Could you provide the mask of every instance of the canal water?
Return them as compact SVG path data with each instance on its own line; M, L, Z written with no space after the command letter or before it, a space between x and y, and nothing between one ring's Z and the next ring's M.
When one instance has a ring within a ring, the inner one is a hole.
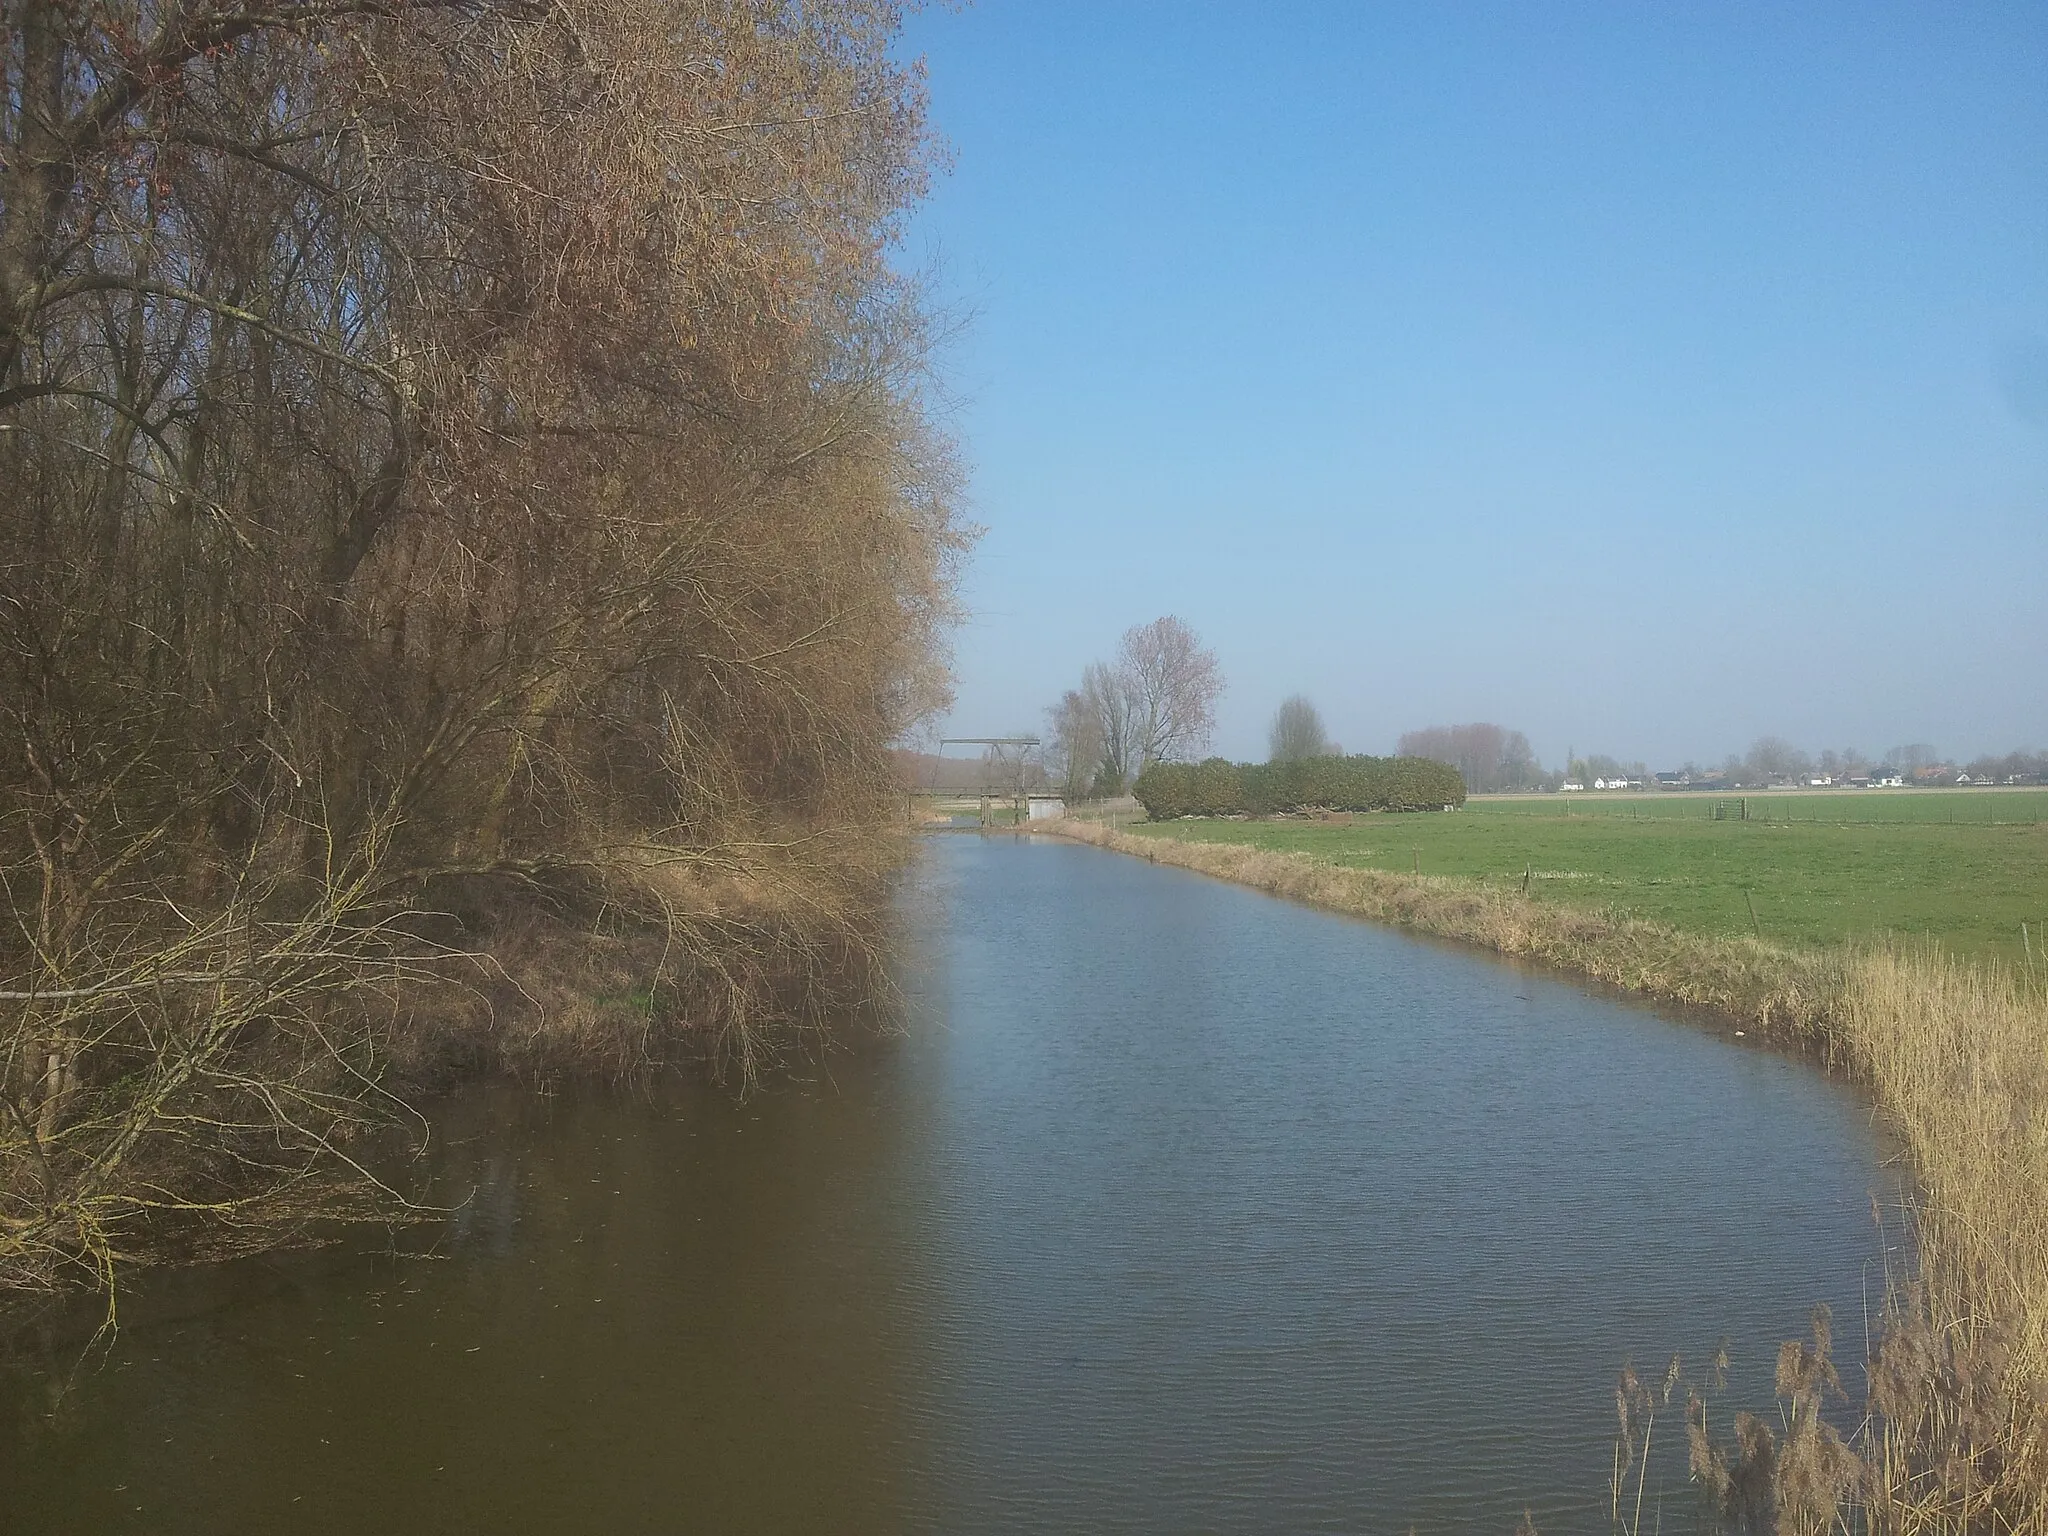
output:
M425 1256L365 1255L377 1241L142 1285L116 1345L84 1361L58 1346L0 1372L0 1527L12 1532L883 1532L1502 1531L1528 1506L1546 1533L1606 1528L1616 1369L1698 1363L1727 1337L1735 1366L1715 1415L1768 1406L1771 1359L1819 1300L1833 1305L1846 1385L1859 1392L1865 1310L1883 1290L1872 1195L1890 1187L1866 1100L1807 1065L1560 981L1187 874L1061 842L934 837L902 904L909 945L904 1033L856 1042L746 1098L700 1085L633 1099L473 1093L441 1125L445 1185L469 1197ZM1642 1526L1692 1527L1681 1464L1659 1458Z

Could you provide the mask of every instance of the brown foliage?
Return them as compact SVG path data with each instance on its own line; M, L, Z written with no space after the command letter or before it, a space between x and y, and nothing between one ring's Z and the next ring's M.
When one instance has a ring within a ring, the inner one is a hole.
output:
M0 1280L44 1276L63 1252L109 1262L136 1211L202 1207L352 1171L335 1152L377 1099L379 1063L450 1030L465 1050L517 1061L660 1055L660 1033L597 1025L533 966L610 946L647 1018L684 1019L748 1072L773 1048L773 1019L816 1015L825 993L859 988L873 886L885 869L886 744L940 696L957 528L944 446L928 429L919 395L930 322L885 257L930 158L917 75L890 60L894 0L681 4L612 0L71 7L5 0L7 106L0 115L0 875L12 913L0 955ZM221 1173L253 1125L290 1151ZM151 1161L181 1113L220 1126ZM80 1205L139 1178L156 1191L144 1205Z

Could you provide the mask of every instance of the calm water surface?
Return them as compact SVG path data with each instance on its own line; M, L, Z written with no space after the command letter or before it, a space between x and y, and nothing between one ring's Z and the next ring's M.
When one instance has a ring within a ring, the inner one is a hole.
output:
M1860 1359L1864 1297L1881 1289L1871 1192L1889 1187L1864 1099L1806 1066L1559 982L1189 875L1067 844L938 837L904 917L922 936L908 1034L839 1052L818 1072L747 1098L695 1088L636 1103L475 1094L444 1125L449 1187L476 1192L429 1259L333 1253L154 1283L111 1354L64 1381L48 1355L0 1374L0 1528L19 1532L1507 1531L1526 1503L1547 1532L1605 1529L1615 1368L1734 1343L1732 1397L1759 1407L1778 1340L1801 1333L1814 1300L1835 1306L1843 1356ZM1686 1494L1675 1484L1666 1519L1688 1528Z

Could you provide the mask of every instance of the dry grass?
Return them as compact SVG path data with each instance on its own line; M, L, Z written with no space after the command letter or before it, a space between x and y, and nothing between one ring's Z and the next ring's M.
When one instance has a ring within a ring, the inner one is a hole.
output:
M1824 1333L1815 1340L1819 1363L1779 1372L1797 1433L1775 1446L1755 1421L1728 1451L1708 1447L1694 1458L1741 1497L1717 1502L1715 1516L1743 1528L1797 1531L2048 1532L2048 993L2038 977L1990 962L1964 962L1934 949L1790 949L1753 939L1695 935L1625 916L1567 910L1459 879L1336 867L1301 854L1129 835L1069 819L1051 830L1083 842L1605 981L1657 1000L1715 1009L1766 1035L1810 1049L1867 1086L1903 1144L1915 1176L1916 1274L1895 1284L1870 1380L1866 1419L1846 1449L1821 1441L1813 1406L1832 1377Z
M296 921L268 917L276 886L253 883L222 917L93 958L104 981L31 999L0 988L0 1309L96 1289L113 1321L121 1276L140 1267L293 1245L349 1221L410 1221L437 1214L407 1198L406 1159L424 1150L426 1122L411 1103L437 1084L502 1072L544 1088L571 1078L632 1079L669 1066L707 1067L740 1088L821 1041L831 1025L890 998L883 958L887 878L906 834L882 823L726 839L715 849L674 850L624 838L572 863L509 880L496 873L447 876L410 904L376 899L376 855L343 865L321 901ZM47 1091L24 1102L6 1084L27 1077Z
M716 851L679 855L624 841L550 887L507 889L497 881L459 881L447 893L460 937L447 941L475 959L475 981L420 1002L399 1068L413 1081L499 1070L542 1084L578 1077L627 1078L682 1062L701 1063L743 1090L788 1059L818 1046L834 1021L885 1007L892 995L884 961L888 881L903 852L901 829L878 822L798 836L730 842Z

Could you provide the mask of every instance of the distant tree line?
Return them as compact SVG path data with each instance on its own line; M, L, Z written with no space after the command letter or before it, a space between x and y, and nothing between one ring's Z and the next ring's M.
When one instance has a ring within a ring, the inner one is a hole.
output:
M1125 631L1114 658L1087 666L1078 688L1068 690L1050 710L1044 755L1048 774L1068 799L1106 798L1124 794L1136 776L1155 763L1191 758L1205 748L1214 730L1215 706L1226 685L1215 655L1203 646L1193 628L1177 616L1167 615Z
M2000 755L1984 755L1961 764L1945 758L1932 743L1900 744L1876 759L1852 747L1809 753L1781 737L1768 736L1757 739L1744 754L1732 754L1715 770L1688 763L1683 771L1695 779L1712 776L1734 787L1765 787L1776 784L1803 783L1822 776L1836 783L1890 769L1907 778L1968 776L1974 782L2041 782L2048 779L2048 752L2019 750Z
M1129 633L1115 663L1095 665L1052 712L1048 765L1052 778L1069 798L1118 793L1153 763L1185 764L1199 744L1196 732L1143 735L1133 721L1199 719L1205 741L1213 709L1138 710L1129 701L1151 695L1130 680L1145 676L1204 679L1220 693L1214 668L1153 666L1148 672L1132 664L1138 654L1206 655L1179 620L1164 619ZM1674 770L1691 783L1743 788L1802 783L1821 776L1836 783L1886 767L1909 777L1967 773L1973 782L2048 782L2048 752L2022 750L1980 757L1958 768L1928 743L1905 743L1874 759L1850 747L1809 753L1781 737L1766 735L1714 767L1688 761ZM1409 730L1398 738L1398 758L1427 759L1453 769L1467 792L1479 794L1556 790L1568 783L1586 786L1653 783L1654 775L1645 760L1568 750L1561 768L1545 769L1524 733L1486 721ZM1212 759L1197 766L1204 777L1169 772L1152 779L1161 806L1196 806L1173 814L1231 814L1285 806L1292 791L1269 791L1262 780L1242 805L1227 784L1229 774L1244 775L1243 766ZM1268 767L1344 758L1312 700L1295 693L1277 708L1268 727ZM1195 687L1189 696L1213 704L1215 693ZM1237 812L1208 808L1236 804Z
M2048 751L2030 751L2017 750L2003 755L1978 757L1963 766L1975 780L1991 779L1996 782L2048 782Z
M1493 793L1540 787L1543 774L1524 733L1489 723L1479 722L1461 725L1435 726L1403 734L1396 745L1400 755L1429 758L1455 767L1471 793Z
M1437 810L1464 804L1467 789L1454 768L1420 757L1323 756L1255 764L1234 764L1217 757L1196 764L1156 763L1141 774L1132 790L1154 821L1188 816L1264 815L1312 810L1348 812Z
M1523 787L1555 791L1567 785L1587 786L1604 785L1611 788L1618 785L1646 783L1652 772L1642 760L1624 761L1605 753L1576 754L1568 753L1566 764L1561 770L1540 773L1533 784Z
M1889 768L1907 777L1967 773L1973 782L2048 782L2048 752L2023 750L1979 757L1962 765L1946 760L1931 743L1907 743L1874 758L1851 747L1810 753L1779 736L1764 736L1715 765L1688 761L1671 769L1691 782L1745 789L1804 783L1823 776L1835 783ZM1398 739L1401 754L1427 757L1456 767L1473 793L1554 790L1566 782L1584 785L1649 782L1653 776L1648 763L1605 754L1568 752L1562 769L1546 770L1536 758L1525 735L1487 722L1410 731Z

